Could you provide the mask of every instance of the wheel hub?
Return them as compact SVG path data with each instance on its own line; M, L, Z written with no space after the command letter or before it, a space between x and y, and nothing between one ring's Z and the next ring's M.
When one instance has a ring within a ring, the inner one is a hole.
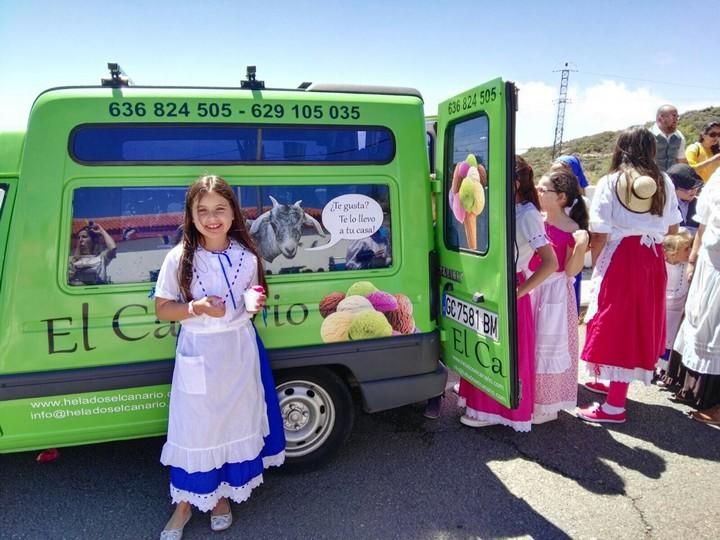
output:
M308 407L301 403L291 403L283 408L282 413L285 429L289 431L300 431L306 426L309 421L310 415L310 411Z

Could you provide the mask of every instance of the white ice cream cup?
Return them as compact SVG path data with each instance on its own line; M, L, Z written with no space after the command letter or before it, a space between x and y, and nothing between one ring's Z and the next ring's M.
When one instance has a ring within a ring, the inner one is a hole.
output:
M259 300L262 295L264 295L265 289L261 286L255 286L246 290L243 294L245 308L248 313L257 313L262 308L259 304Z

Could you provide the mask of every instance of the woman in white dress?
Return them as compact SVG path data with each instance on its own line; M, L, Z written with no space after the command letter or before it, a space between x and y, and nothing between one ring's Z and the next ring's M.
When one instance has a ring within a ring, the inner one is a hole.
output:
M682 390L677 394L677 398L691 403L700 410L692 414L693 418L704 423L720 424L720 168L709 179L698 199L696 219L700 226L694 240L688 263L688 272L692 278L685 310L685 316L673 348L682 355L682 362L687 371Z
M182 242L169 252L161 268L155 290L157 318L161 320L183 321L178 340L170 400L168 437L162 451L161 462L170 467L170 494L177 508L161 534L161 539L178 540L191 516L191 505L202 511L211 511L210 529L217 531L228 528L233 523L229 500L242 503L261 482L263 469L284 462L284 433L271 373L265 352L252 324L252 317L265 303L265 282L260 258L247 231L233 190L221 177L205 176L197 180L187 191Z

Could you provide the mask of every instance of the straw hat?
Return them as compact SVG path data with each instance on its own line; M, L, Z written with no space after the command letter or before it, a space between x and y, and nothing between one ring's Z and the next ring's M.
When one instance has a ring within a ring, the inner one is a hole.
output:
M653 196L657 190L657 186L656 181L651 177L638 175L637 171L631 170L619 175L615 191L619 201L626 209L634 213L648 213L651 207Z

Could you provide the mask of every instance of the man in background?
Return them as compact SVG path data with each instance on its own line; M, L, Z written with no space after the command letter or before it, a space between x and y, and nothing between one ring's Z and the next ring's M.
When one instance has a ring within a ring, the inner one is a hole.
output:
M677 129L678 119L678 113L676 108L672 105L667 104L662 106L657 110L656 117L656 122L651 130L655 137L656 141L656 162L661 171L666 171L673 165L677 163L687 163L685 155L685 139L682 133Z

